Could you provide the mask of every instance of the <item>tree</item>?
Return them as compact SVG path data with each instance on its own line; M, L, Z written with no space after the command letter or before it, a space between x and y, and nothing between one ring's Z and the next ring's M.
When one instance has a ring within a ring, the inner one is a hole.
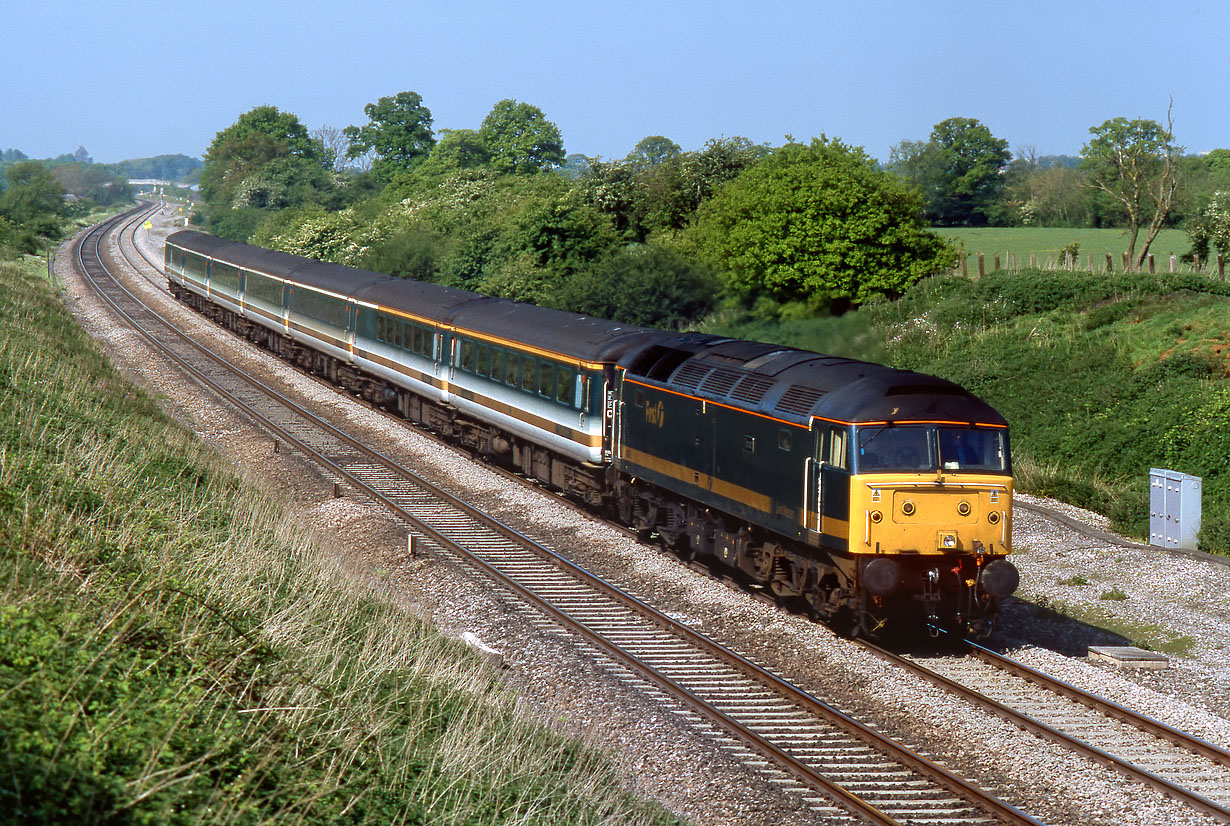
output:
M637 168L648 168L656 166L683 152L680 146L666 137L657 135L647 137L638 142L632 151L623 159Z
M334 195L333 180L329 170L332 162L320 142L313 139L295 115L281 112L274 106L260 106L240 116L236 123L218 133L205 154L200 186L205 214L214 230L236 240L245 240L262 218L260 211L328 202Z
M351 140L342 129L327 125L323 125L310 133L312 139L320 144L324 153L324 158L335 172L340 172L346 168L349 160L348 153L351 146Z
M423 105L421 95L412 91L405 91L390 97L382 97L375 103L369 103L363 108L370 121L362 127L348 126L342 132L351 142L347 157L356 158L372 150L376 156L371 169L379 179L387 180L396 172L410 170L428 156L436 142L432 128L433 119L429 109Z
M632 324L664 328L678 328L696 320L712 310L721 282L706 268L692 263L670 249L640 244L631 244L619 248L609 255L563 281L549 303L557 308Z
M0 195L0 215L18 224L31 224L46 218L62 216L65 212L65 189L55 178L50 170L37 161L22 161L8 168L4 176L4 188Z
M1174 208L1178 181L1178 160L1184 147L1175 146L1171 130L1152 120L1116 117L1090 129L1093 138L1083 147L1081 168L1088 173L1088 187L1108 195L1124 212L1129 238L1128 252L1135 269L1139 270L1148 253L1148 249ZM1136 251L1137 238L1142 227L1147 228L1144 244Z
M973 118L953 117L936 124L927 143L904 141L893 150L889 165L920 188L925 193L927 217L934 223L942 225L986 225L995 216L1002 187L1001 174L1011 157L1006 141L994 137L988 128Z
M921 202L916 190L895 176L878 170L876 162L861 149L822 136L808 145L793 143L783 146L733 180L700 207L685 240L701 258L722 271L729 292L750 304L764 294L778 302L802 302L813 310L861 302L877 294L898 294L917 280L952 265L955 255L946 242L920 224Z
M565 156L561 134L557 126L546 118L541 108L509 98L497 103L481 124L479 134L491 157L489 165L499 173L530 174L561 166Z

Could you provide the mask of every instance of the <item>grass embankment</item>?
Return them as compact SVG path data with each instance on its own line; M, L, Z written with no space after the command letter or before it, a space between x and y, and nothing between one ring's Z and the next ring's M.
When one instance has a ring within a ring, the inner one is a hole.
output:
M724 324L720 331L889 363L953 379L993 404L1011 423L1016 481L1022 490L1058 498L1108 515L1117 529L1137 538L1148 535L1148 470L1161 466L1204 477L1201 549L1230 555L1230 300L1230 285L1204 275L1101 274L1035 270L993 273L980 280L941 275L917 284L899 301L875 303L842 318L788 323L776 329L763 324Z
M245 487L190 435L163 416L149 398L114 372L66 313L35 262L24 267L0 263L0 695L0 808L7 823L147 824L542 823L675 823L663 810L620 793L616 771L600 755L524 721L496 676L461 645L439 636L339 569L268 496Z

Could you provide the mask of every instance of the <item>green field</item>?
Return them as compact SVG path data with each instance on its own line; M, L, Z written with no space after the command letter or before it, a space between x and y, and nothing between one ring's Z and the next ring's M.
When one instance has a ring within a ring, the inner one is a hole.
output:
M995 254L1001 255L1001 266L1008 267L1008 254L1016 255L1017 268L1029 266L1030 255L1036 256L1036 266L1047 268L1048 256L1057 256L1062 248L1074 242L1079 243L1080 263L1083 268L1087 260L1086 256L1092 254L1095 270L1103 270L1106 253L1112 254L1116 271L1120 268L1121 253L1127 251L1127 233L1119 229L1008 227L986 227L982 228L934 228L935 232L958 243L970 258L971 272L976 267L975 258L978 253L984 253L987 271L992 269ZM1158 271L1166 271L1170 254L1180 256L1188 252L1191 246L1186 231L1167 228L1160 233L1151 246ZM1137 243L1142 245L1145 235L1142 231Z

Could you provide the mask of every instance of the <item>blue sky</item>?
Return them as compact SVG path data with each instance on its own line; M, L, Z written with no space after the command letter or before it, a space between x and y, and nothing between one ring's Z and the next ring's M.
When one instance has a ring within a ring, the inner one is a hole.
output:
M510 97L539 106L563 131L566 151L617 159L645 135L663 134L687 149L700 148L708 138L739 135L774 145L824 134L864 148L880 160L902 139L925 139L937 122L955 116L978 118L1014 150L1030 146L1040 154L1078 154L1090 127L1116 116L1164 119L1172 97L1176 139L1194 153L1230 145L1230 106L1226 106L1230 4L1192 1L939 2L731 2L727 0L632 2L442 0L432 3L380 1L178 2L10 2L0 15L0 148L17 148L34 157L54 156L84 145L99 162L177 152L199 156L218 132L255 105L268 104L296 113L309 128L361 124L364 104L409 89L421 94L439 129L476 128L495 102Z

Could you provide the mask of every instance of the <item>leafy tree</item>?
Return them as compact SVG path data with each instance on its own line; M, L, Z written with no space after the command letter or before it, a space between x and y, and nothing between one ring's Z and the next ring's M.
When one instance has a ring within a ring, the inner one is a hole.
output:
M54 228L59 223L55 220L66 213L64 198L66 193L64 188L44 165L36 161L22 161L5 170L3 192L0 192L0 215L17 224Z
M1138 271L1148 253L1148 249L1175 207L1178 182L1178 160L1183 148L1175 145L1172 133L1155 121L1146 119L1129 120L1117 117L1091 128L1092 140L1082 148L1082 169L1088 173L1088 186L1107 195L1121 209L1126 220L1129 238L1128 253ZM1144 242L1137 252L1136 245L1141 228L1147 230Z
M490 154L490 165L498 173L529 174L561 166L565 157L561 133L556 125L547 119L539 107L511 99L506 99L497 103L483 121L479 130L480 138Z
M691 221L699 206L717 192L721 187L761 161L771 151L767 145L753 143L745 137L709 139L701 150L671 156L650 170L645 180L647 204L645 220L650 230L681 230Z
M423 105L421 95L412 91L405 91L390 97L382 97L375 103L369 103L363 108L370 121L362 127L348 126L342 132L351 142L347 154L349 158L356 158L372 150L376 157L371 169L378 178L387 180L397 171L408 171L427 157L436 142L432 128L433 119L429 109Z
M862 150L822 136L807 145L791 142L746 171L698 209L694 226L684 240L703 259L719 269L730 293L750 304L761 294L783 303L802 302L814 310L861 302L877 294L897 295L912 283L953 264L953 251L942 238L926 230L919 220L921 205L917 191L895 176L878 170L876 162Z
M904 141L895 148L889 165L923 190L926 201L927 216L934 223L942 225L985 225L995 217L1003 183L1001 174L1011 157L1005 141L995 137L985 125L972 118L954 117L936 124L927 143Z
M336 194L330 169L332 162L319 141L313 139L295 115L281 112L274 106L260 106L240 116L235 124L218 133L206 152L200 187L206 217L215 230L237 240L244 240L259 221L259 214L247 211L279 209L329 203ZM242 216L227 214L238 209L245 211Z
M648 136L637 143L633 149L624 160L637 168L647 168L656 166L680 154L682 150L678 144L663 136Z

